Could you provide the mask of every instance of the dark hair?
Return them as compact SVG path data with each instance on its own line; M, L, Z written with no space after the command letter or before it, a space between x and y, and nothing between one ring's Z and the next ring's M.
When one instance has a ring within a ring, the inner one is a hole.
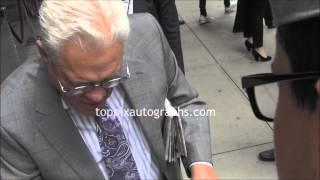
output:
M277 40L286 53L288 57L293 73L303 72L320 71L320 17L317 17L306 20L300 21L294 23L283 25L278 28ZM309 110L314 111L317 105L318 96L315 87L316 79L310 80L292 81L291 86L292 91L296 99L298 104L301 105Z

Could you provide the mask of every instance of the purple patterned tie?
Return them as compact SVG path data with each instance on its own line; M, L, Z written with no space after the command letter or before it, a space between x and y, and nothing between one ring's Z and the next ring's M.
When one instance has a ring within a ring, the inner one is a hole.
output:
M122 129L121 125L118 119L114 114L115 113L111 113L103 117L97 117L98 128L97 129L97 133L101 149L104 162L106 166L108 176L110 180L140 180L140 178L135 161L134 160L130 149L129 144Z

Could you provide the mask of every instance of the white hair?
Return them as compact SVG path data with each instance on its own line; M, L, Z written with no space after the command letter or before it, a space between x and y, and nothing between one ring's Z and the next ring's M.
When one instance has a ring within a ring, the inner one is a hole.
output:
M40 22L42 30L44 47L48 54L52 56L53 59L59 58L60 51L66 41L71 40L85 50L89 49L95 49L107 47L116 40L124 40L128 37L129 31L129 24L128 19L123 7L123 2L116 0L46 0L42 2L39 14L40 14Z

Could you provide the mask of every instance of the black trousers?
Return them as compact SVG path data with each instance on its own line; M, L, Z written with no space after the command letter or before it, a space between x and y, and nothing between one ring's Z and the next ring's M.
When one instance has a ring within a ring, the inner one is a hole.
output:
M272 26L273 24L273 18L272 11L270 5L270 3L268 2L265 10L264 21L265 19L265 24L268 26Z
M206 0L199 0L200 15L207 16L206 7ZM225 7L229 7L230 5L230 0L224 0L224 5Z
M199 0L200 15L207 16L206 7L206 0Z
M207 16L206 4L206 0L199 0L200 15ZM230 5L230 0L224 0L224 7L229 7Z
M268 0L245 0L247 1L246 6L247 4L245 15L245 23L246 23L244 27L244 37L248 38L251 37L253 38L253 45L256 49L263 46L263 16L264 18L266 8L268 4Z
M224 5L225 7L229 7L230 5L230 0L224 0Z

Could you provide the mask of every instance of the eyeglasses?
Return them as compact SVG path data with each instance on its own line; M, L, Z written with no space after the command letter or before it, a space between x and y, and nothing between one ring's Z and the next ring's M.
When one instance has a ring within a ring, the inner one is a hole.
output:
M58 82L62 93L68 96L73 96L83 94L97 87L102 87L105 89L109 89L113 88L117 86L121 83L130 78L130 74L129 69L127 64L124 72L122 69L119 74L112 78L104 80L98 83L90 83L83 85L70 88L70 90L66 90L66 89L58 78Z
M275 113L276 105L278 98L278 86L276 86L275 82L286 81L291 81L311 79L320 79L320 71L318 72L310 72L291 74L287 74L277 75L270 73L258 74L246 76L242 77L242 88L246 89L252 109L256 117L259 119L267 121L273 121Z

